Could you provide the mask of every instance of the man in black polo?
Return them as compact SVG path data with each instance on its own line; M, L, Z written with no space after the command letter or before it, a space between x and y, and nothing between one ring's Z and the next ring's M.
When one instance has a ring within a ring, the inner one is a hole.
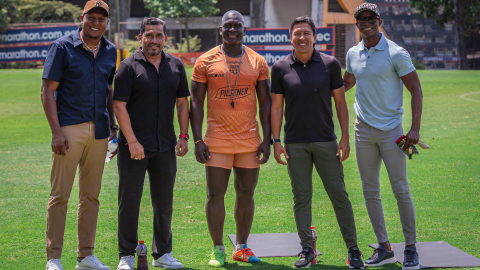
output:
M145 175L148 171L154 215L153 258L152 265L172 269L184 268L182 264L171 255L172 247L171 219L172 215L173 191L176 173L176 156L184 156L188 150L188 127L189 121L188 100L189 92L185 69L181 60L162 51L167 39L165 21L152 17L143 20L138 38L143 46L130 57L122 61L116 74L115 82L114 107L120 127L118 156L119 188L118 238L120 262L117 269L122 270L134 270L134 255L138 240L137 232L139 213ZM175 104L181 133L177 142L173 122Z
M335 58L316 51L314 47L316 39L316 28L311 18L303 16L295 19L292 23L290 29L291 42L294 48L292 54L276 62L272 69L272 99L271 120L274 149L274 156L278 163L287 165L294 197L294 212L298 233L301 241L302 251L294 266L300 268L310 266L314 258L311 227L312 219L311 208L312 192L312 170L314 164L323 184L325 189L333 205L340 229L348 250L348 263L350 268L363 269L364 265L361 259L361 254L357 246L357 238L352 207L345 188L342 162L348 158L350 150L348 128L348 112L345 96L340 64ZM338 145L334 131L332 107L331 100L332 94L334 99L338 118L341 127L342 137ZM286 104L285 111L285 149L279 140L283 116L284 99ZM282 152L287 159L286 163L281 158Z
M117 58L116 47L103 36L109 22L108 16L109 6L101 0L91 0L86 3L81 17L82 27L73 33L54 41L50 47L45 61L41 91L42 102L52 133L52 151L51 190L47 212L46 241L47 261L46 270L63 270L60 260L62 253L68 202L78 167L79 173L78 183L79 189L77 223L78 230L77 269L85 269L110 270L93 255L99 207L99 197L107 147L107 141L116 138L117 128L113 108L113 82Z

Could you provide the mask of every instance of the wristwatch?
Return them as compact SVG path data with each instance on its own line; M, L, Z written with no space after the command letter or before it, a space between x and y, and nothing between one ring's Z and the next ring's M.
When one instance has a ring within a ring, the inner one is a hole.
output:
M111 126L110 125L110 130L114 130L114 129L118 130L118 125L116 124Z
M271 139L271 145L275 144L273 143L281 142L281 140L279 139Z
M184 139L188 142L189 138L189 134L180 134L179 137L179 139L183 138Z

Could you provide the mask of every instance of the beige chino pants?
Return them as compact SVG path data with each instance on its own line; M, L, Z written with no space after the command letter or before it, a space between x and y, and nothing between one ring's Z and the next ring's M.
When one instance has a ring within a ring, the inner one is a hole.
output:
M62 252L68 202L74 181L77 168L79 168L79 195L77 221L78 235L78 242L77 257L83 257L88 256L93 254L97 221L99 206L99 196L103 171L105 162L107 147L107 139L95 140L95 123L92 121L76 125L61 127L63 133L68 141L69 146L69 150L65 156L52 154L52 158L53 162L51 174L51 190L47 213L46 243L47 259L59 259Z

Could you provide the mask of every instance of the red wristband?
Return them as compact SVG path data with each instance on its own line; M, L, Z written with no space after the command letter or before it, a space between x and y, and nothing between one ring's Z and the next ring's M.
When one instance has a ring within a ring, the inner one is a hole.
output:
M186 141L187 141L188 144L189 136L188 134L180 134L179 137L179 139L183 139L182 138Z
M195 144L196 145L201 142L203 142L203 140L201 139L199 140L198 140L194 142Z

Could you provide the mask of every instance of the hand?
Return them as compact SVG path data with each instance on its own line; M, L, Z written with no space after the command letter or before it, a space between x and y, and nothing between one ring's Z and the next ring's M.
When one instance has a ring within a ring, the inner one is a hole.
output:
M182 157L188 152L188 142L184 139L182 138L178 140L176 147L176 155Z
M260 145L259 147L256 156L258 165L259 164L263 164L267 162L269 158L271 151L270 145L270 141L268 140L264 140ZM263 152L263 156L262 159L260 159L260 158Z
M411 129L406 136L406 142L404 146L404 149L409 149L412 145L417 144L420 138L419 131L417 130Z
M141 160L145 158L144 149L142 145L137 141L131 144L129 143L128 145L132 160L133 159L138 158L136 159Z
M286 162L282 160L281 155L283 154L287 160L289 157L287 153L285 148L282 146L280 142L276 142L278 143L274 143L274 158L276 159L277 163L284 165L288 165L287 164Z
M347 138L342 138L339 143L338 148L336 155L337 156L341 156L340 162L342 162L348 159L350 151L349 139Z
M206 164L208 160L207 159L204 155L205 153L209 159L210 157L210 153L207 145L202 141L195 145L195 154L197 162L204 164Z
M68 141L62 132L61 132L57 134L52 134L52 144L51 142L52 152L56 155L66 155L66 154L69 150L69 146Z
M115 129L111 129L110 132L109 139L108 137L108 142L112 141L112 140L117 138L117 131L119 130Z

